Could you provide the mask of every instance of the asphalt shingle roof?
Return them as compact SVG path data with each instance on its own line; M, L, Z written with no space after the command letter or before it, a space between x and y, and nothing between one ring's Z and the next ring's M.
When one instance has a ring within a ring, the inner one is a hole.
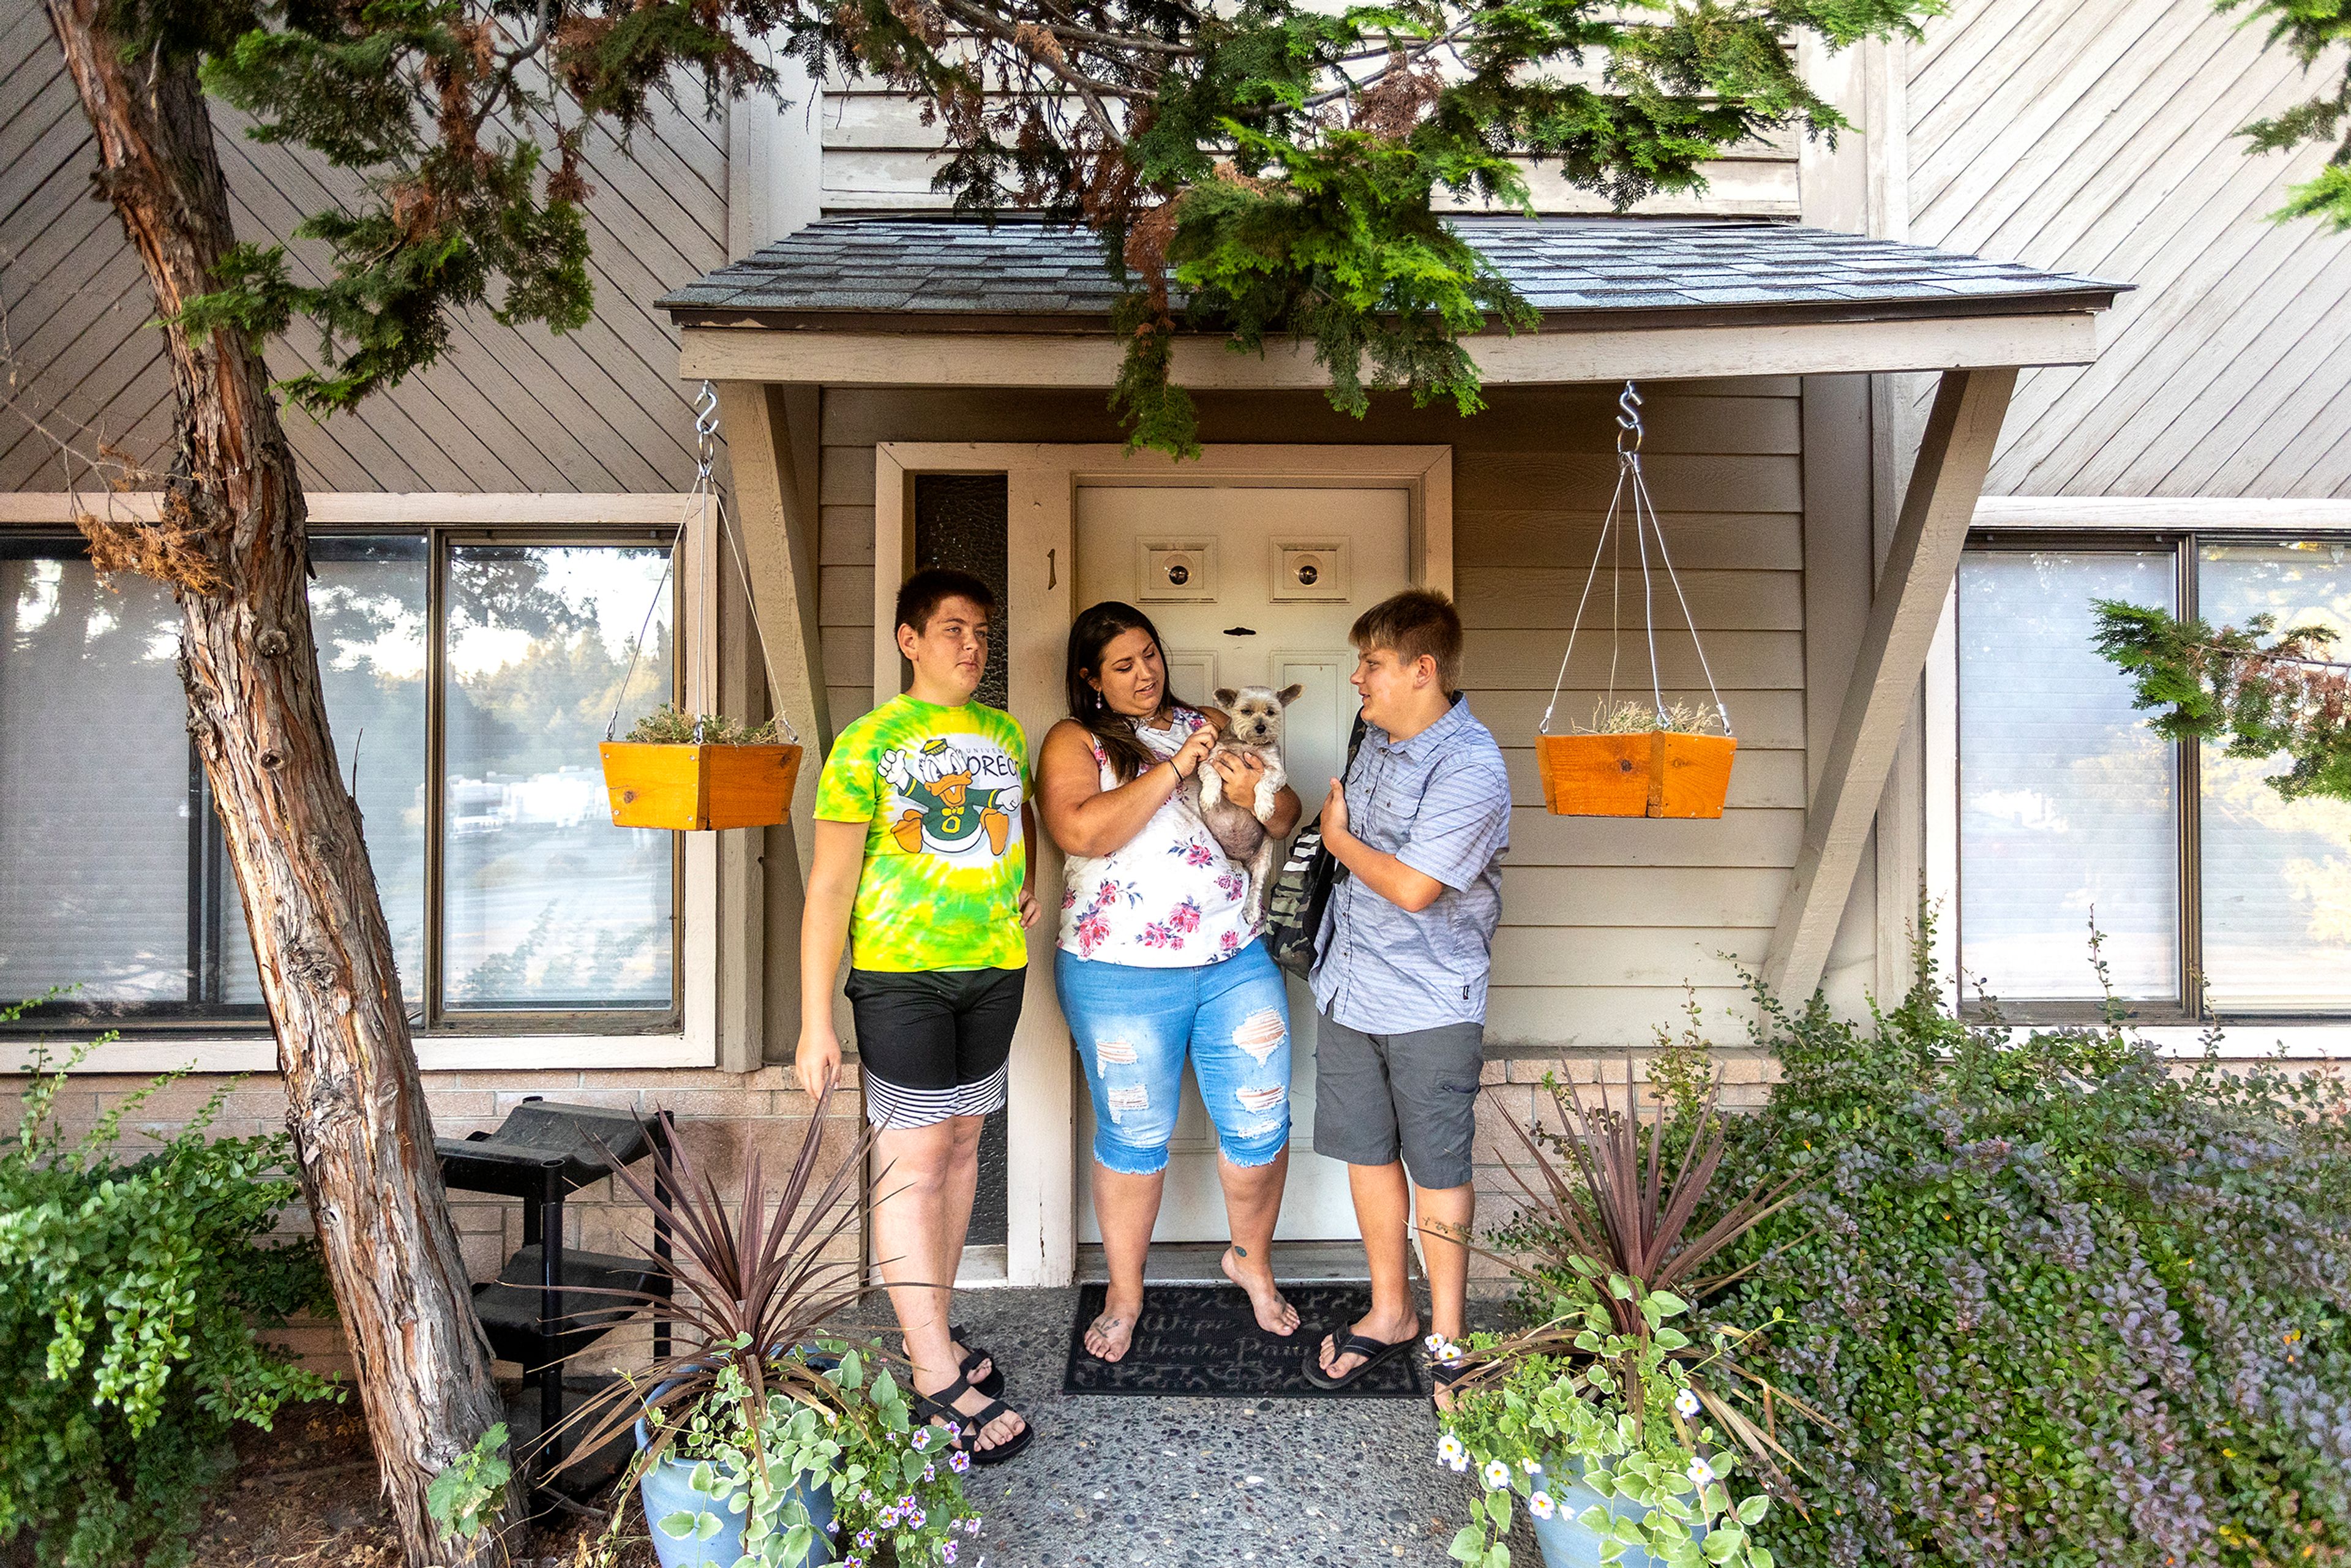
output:
M1465 215L1450 220L1545 317L1548 328L1624 326L1756 316L1832 320L2105 308L2126 285L1902 243L1765 221ZM679 324L856 326L882 319L905 330L1071 329L1102 324L1121 287L1103 267L1098 241L1088 232L1016 218L995 223L941 217L868 217L823 220L662 298Z

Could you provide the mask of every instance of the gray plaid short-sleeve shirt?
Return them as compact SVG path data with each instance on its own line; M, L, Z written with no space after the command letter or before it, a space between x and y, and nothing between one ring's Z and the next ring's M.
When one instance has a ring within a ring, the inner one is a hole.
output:
M1504 758L1492 737L1458 695L1445 716L1406 742L1395 744L1376 726L1368 727L1345 781L1350 828L1356 837L1445 884L1443 893L1423 912L1407 912L1349 876L1336 885L1326 911L1311 985L1320 1010L1350 1029L1384 1035L1484 1019L1492 936L1499 921L1501 858L1508 846L1510 797Z

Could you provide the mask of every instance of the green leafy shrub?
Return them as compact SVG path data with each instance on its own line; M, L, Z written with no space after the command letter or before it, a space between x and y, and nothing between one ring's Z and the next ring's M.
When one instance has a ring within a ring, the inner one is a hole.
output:
M1832 1019L1819 1000L1797 1013L1768 998L1756 1039L1776 1053L1784 1074L1765 1112L1744 1122L1728 1172L1802 1175L1806 1193L1742 1246L1756 1271L1717 1303L1725 1322L1782 1319L1756 1349L1773 1380L1820 1408L1834 1429L1789 1411L1777 1430L1805 1474L1809 1512L1773 1509L1756 1532L1785 1563L1809 1564L2030 1564L2048 1568L2341 1563L2351 1558L2351 1131L2339 1079L2219 1060L2166 1061L2109 1012L2104 1027L2025 1030L1965 1024L1944 1011L1922 942L1917 984L1899 1007L1858 1025Z
M205 1489L225 1468L225 1437L237 1421L266 1428L283 1404L335 1393L334 1385L258 1343L256 1325L281 1325L297 1310L332 1310L315 1242L264 1243L280 1210L297 1198L287 1135L207 1140L225 1088L181 1131L141 1157L122 1161L112 1151L123 1114L179 1075L159 1077L69 1144L55 1110L85 1047L55 1070L42 1055L23 1092L18 1131L0 1140L0 1377L7 1386L8 1419L0 1425L0 1543L30 1531L38 1562L79 1568L141 1562L161 1568L184 1562ZM25 1009L0 1007L0 1021L14 1021Z

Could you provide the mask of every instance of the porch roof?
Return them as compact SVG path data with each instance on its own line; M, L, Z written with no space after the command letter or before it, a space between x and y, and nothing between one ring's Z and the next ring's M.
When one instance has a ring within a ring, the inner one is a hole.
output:
M1448 219L1541 314L1533 332L1481 331L1466 344L1489 384L1952 369L2086 362L2096 356L2095 318L2130 285L1865 236L1761 221L1461 215ZM902 216L824 219L661 298L683 333L682 376L776 383L1108 387L1116 381L1123 347L1108 328L1119 287L1090 233L1036 220ZM1184 333L1176 344L1174 376L1188 388L1324 388L1329 377L1305 344L1270 345L1262 357L1229 354L1217 332Z
M1723 323L1727 320L1839 321L2104 309L2126 285L1887 240L1770 222L1464 214L1449 220L1541 313L1545 331ZM997 221L904 216L822 220L663 298L679 326L759 326L924 331L1107 330L1109 311L1123 287L1105 268L1099 242L1089 231L1015 217Z

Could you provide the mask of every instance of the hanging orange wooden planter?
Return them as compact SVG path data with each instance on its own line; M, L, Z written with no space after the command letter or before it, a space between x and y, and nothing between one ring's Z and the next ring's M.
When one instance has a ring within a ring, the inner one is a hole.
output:
M600 747L614 826L692 831L760 827L786 823L803 749L798 745L709 745L606 742Z
M1627 382L1619 401L1617 450L1621 467L1584 587L1571 621L1567 649L1537 734L1537 753L1546 810L1554 815L1718 820L1722 815L1736 747L1729 721L1677 575L1640 465L1640 398L1633 382ZM1608 693L1588 733L1552 736L1550 728L1604 553L1615 538L1621 569L1624 520L1620 513L1627 506L1641 572L1639 607L1649 662L1648 702L1618 702L1616 680L1621 630L1616 620L1622 582L1611 586L1611 643ZM1667 702L1657 652L1649 559L1652 546L1680 612L1713 703L1713 713ZM1717 720L1722 733L1704 733L1698 727ZM1659 727L1632 728L1654 716Z
M1710 819L1721 816L1737 742L1732 737L1654 730L1635 733L1538 737L1537 747L1546 809L1554 815Z
M669 702L640 719L632 734L688 738L614 739L619 719L650 626L687 532L682 521L620 685L600 753L615 827L694 831L764 827L787 823L803 752L789 719L778 706L773 724L752 729L705 715L681 713ZM716 539L732 547L754 625L758 619L748 568L728 526L726 507L713 478L719 401L706 379L696 400L697 475L685 521L699 514L706 530L715 525ZM779 724L789 741L720 741L711 737L773 734ZM705 666L701 686L705 692L716 690L716 672ZM781 691L771 661L766 669L770 691Z

